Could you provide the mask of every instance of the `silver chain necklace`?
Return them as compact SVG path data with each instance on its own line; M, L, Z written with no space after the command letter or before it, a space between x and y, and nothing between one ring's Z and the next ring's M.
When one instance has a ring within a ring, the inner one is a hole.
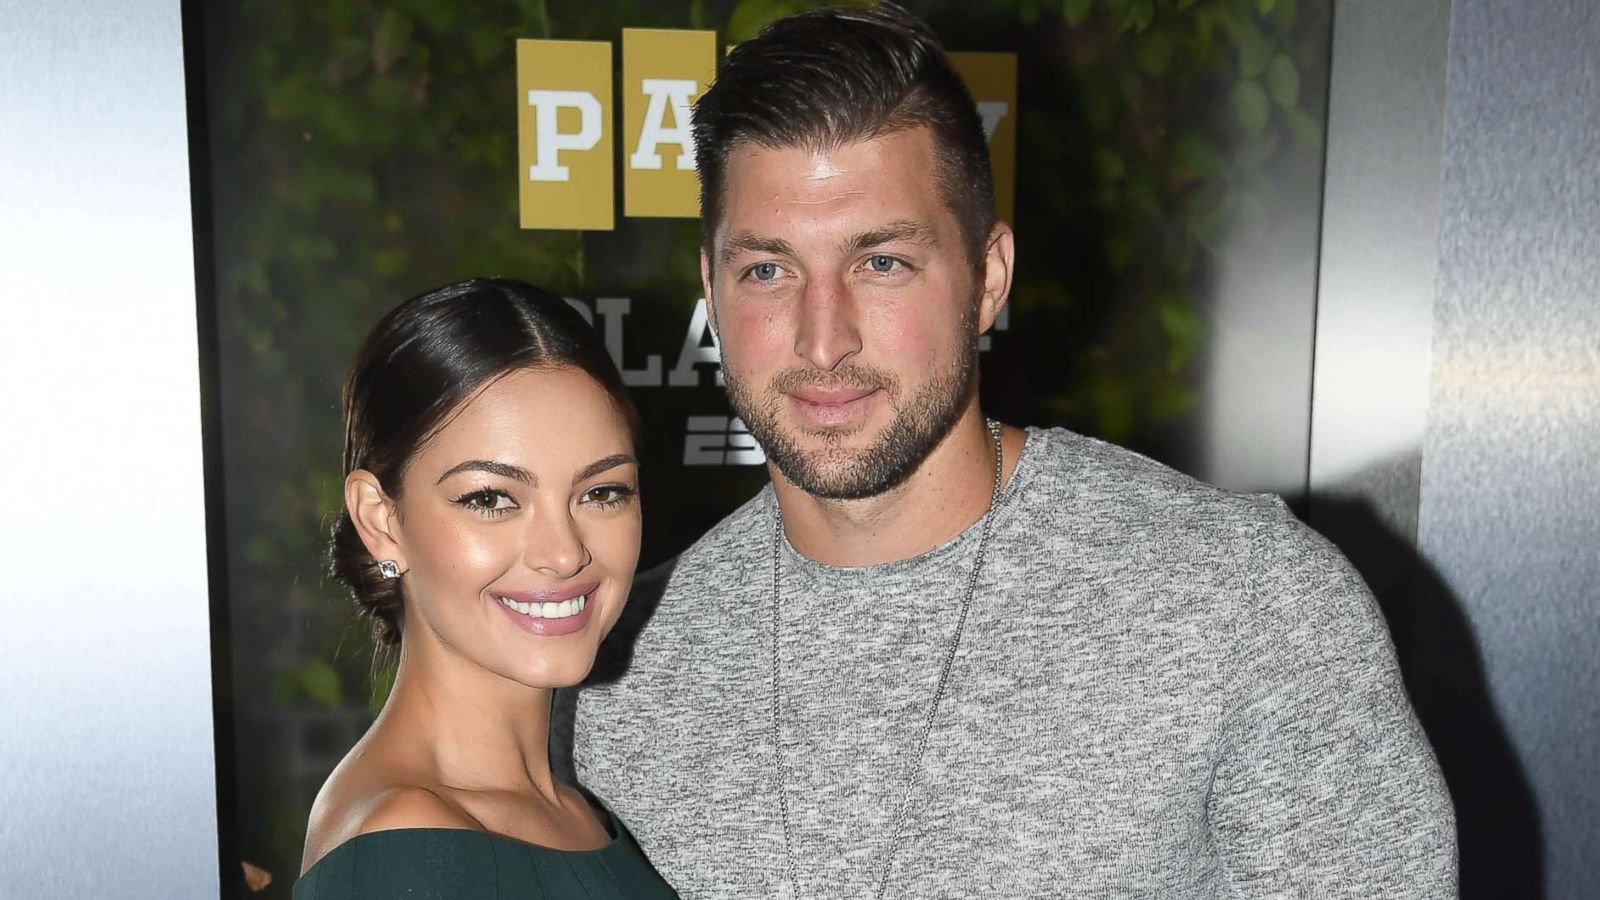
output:
M1001 485L1003 461L1000 424L993 420L985 420L993 440L995 466L990 504L983 518L976 558L971 571L953 635L946 651L932 701L914 748L903 796L891 825L888 842L883 851L874 897L880 900L885 896L889 877L911 801L919 781L923 758L953 666L985 556ZM771 656L771 737L774 749L776 786L783 832L785 872L793 900L800 898L793 855L793 841L787 803L786 773L781 738L781 719L779 638L781 622L780 583L781 557L784 529L781 509L774 498L774 514Z

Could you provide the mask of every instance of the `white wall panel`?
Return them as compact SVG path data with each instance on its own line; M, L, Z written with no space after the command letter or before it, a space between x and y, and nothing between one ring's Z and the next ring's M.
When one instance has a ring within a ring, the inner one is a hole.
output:
M1418 475L1428 402L1430 348L1437 262L1437 217L1449 9L1449 0L1408 2L1402 15L1391 0L1345 0L1336 7L1317 314L1309 473L1312 523L1325 524L1318 499L1361 502L1408 544L1415 540Z
M181 27L177 0L0 2L0 496L0 623L0 897L215 897L218 887L210 664L196 319Z
M1481 650L1491 704L1503 722L1536 801L1545 898L1593 897L1600 864L1600 589L1600 49L1600 5L1587 0L1455 0L1452 18L1443 176L1440 198L1439 286L1434 329L1431 398L1422 469L1419 545L1458 604Z

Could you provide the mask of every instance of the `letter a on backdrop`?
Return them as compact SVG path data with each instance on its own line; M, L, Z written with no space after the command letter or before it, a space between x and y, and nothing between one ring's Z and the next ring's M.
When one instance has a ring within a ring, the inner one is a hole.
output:
M624 212L628 217L673 217L694 218L698 216L698 185L689 111L716 73L716 36L714 31L637 29L629 27L622 32L622 79L624 134Z
M609 42L517 40L518 119L521 227L527 229L611 230L614 226L614 187L611 46Z

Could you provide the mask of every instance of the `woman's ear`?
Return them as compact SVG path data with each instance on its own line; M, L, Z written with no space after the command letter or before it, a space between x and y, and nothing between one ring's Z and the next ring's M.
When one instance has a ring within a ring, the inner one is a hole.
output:
M394 502L388 498L376 476L366 470L355 470L346 477L344 487L345 507L361 540L374 559L395 561L402 572L408 569L400 543L399 519Z

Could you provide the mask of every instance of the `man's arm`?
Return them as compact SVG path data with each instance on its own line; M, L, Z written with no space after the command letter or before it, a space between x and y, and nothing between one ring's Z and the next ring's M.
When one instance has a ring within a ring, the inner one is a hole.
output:
M1457 863L1453 811L1437 762L1405 694L1388 631L1368 590L1336 549L1298 524L1287 521L1269 526L1248 562L1256 588L1252 608L1236 634L1235 690L1208 807L1215 842L1235 896L1436 898L1457 896Z

